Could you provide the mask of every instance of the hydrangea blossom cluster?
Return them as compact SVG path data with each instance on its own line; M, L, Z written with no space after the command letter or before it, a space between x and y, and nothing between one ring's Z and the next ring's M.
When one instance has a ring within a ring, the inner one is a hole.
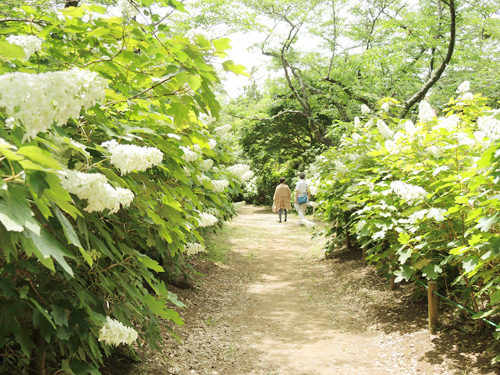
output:
M249 166L245 164L235 164L235 165L228 167L227 170L230 173L236 175L241 182L244 182L252 178L254 174L255 173L251 171Z
M206 252L206 249L202 244L198 243L187 243L185 248L187 256L191 256L201 252Z
M441 117L438 119L438 123L433 129L435 130L444 129L449 132L456 130L459 124L460 120L460 118L456 115L450 115L452 116L445 117Z
M480 117L477 121L478 127L489 139L489 140L493 142L500 138L500 121L496 119L492 116L484 116Z
M418 116L421 123L426 123L432 121L435 115L435 114L429 103L424 100L419 103L419 112Z
M220 211L215 208L211 207L213 208L209 208L204 211L207 213L213 215L217 217L220 217L221 216Z
M122 13L126 18L131 18L135 17L138 13L138 11L134 5L133 6L132 0L118 0L117 5L117 6Z
M417 131L417 129L413 122L410 120L406 120L404 123L404 128L408 135L413 136L414 136Z
M203 174L196 176L199 184L202 185L206 181L211 181L211 179L207 176Z
M221 138L225 136L232 131L232 127L230 124L226 124L216 128L215 129L216 134Z
M219 193L223 192L229 185L229 181L225 180L212 180L211 182L213 191Z
M144 147L133 145L120 145L115 139L101 144L101 146L107 148L111 154L110 162L119 169L122 175L134 171L143 171L151 167L160 163L163 159L163 153L158 149L154 147Z
M459 133L455 133L455 137L457 140L459 145L474 146L476 142L476 140L472 138L469 137L467 133L463 132L457 132Z
M182 156L181 157L187 162L193 162L197 160L198 158L198 154L187 147L181 146L181 150L184 152Z
M393 131L389 128L383 120L379 119L377 121L377 127L381 135L385 138L390 138L394 135Z
M21 73L9 73L0 76L0 107L4 107L11 126L22 122L26 130L23 140L34 138L38 132L43 132L50 128L53 122L61 126L65 124L70 117L78 117L82 107L87 108L104 99L107 85L106 81L96 73L75 68L68 71L49 72L37 74Z
M31 35L11 35L6 38L6 40L8 43L22 47L25 53L25 59L27 60L36 52L41 50L43 41L41 38Z
M203 160L200 164L200 169L204 171L208 171L209 170L213 167L214 163L215 162L211 159L205 159L207 160Z
M421 187L405 183L401 181L393 181L390 185L391 190L397 195L409 203L420 200L424 199L427 192Z
M362 104L360 108L361 108L361 113L364 115L366 115L370 113L371 111L369 107L367 105L363 104Z
M136 330L130 327L125 326L120 322L110 317L106 317L106 323L100 328L98 341L104 341L106 344L118 346L119 344L124 343L130 345L138 338L138 334Z
M207 213L201 213L200 216L200 227L207 227L215 225L218 221L218 218L215 216L211 214Z
M208 141L210 149L214 149L215 148L217 144L216 140L212 139L208 139L210 140Z
M133 193L128 189L112 187L108 182L105 176L99 173L83 173L78 171L68 170L61 173L61 185L70 193L75 194L78 198L88 200L88 205L85 209L86 212L103 211L108 208L111 213L115 213L120 209L120 205L124 207L128 207L132 201L134 197Z
M470 83L469 81L465 81L459 85L456 91L458 93L466 93L470 91Z

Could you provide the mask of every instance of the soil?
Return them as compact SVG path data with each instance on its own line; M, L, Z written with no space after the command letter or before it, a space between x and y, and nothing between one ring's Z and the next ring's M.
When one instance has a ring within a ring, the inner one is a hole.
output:
M299 225L296 215L289 215L287 222L278 222L277 215L265 208L245 206L234 221L227 224L213 241L218 247L217 263L206 259L193 260L193 265L203 276L198 278L192 289L171 288L187 306L180 313L186 325L173 328L182 340L177 340L165 329L162 352L139 350L141 362L136 363L123 357L114 357L102 372L107 375L271 375L414 374L451 375L500 374L499 368L490 365L491 332L472 332L463 328L463 321L453 321L446 315L439 331L432 334L427 328L427 309L426 294L413 284L402 285L395 291L390 291L388 282L362 261L360 252L339 249L331 259L324 259L325 238L312 239L308 229Z

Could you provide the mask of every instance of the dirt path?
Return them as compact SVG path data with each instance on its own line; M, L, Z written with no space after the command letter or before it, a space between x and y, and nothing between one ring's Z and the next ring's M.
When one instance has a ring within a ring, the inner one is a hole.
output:
M212 266L202 264L205 277L194 290L176 290L188 307L182 315L187 325L177 330L182 339L182 344L165 334L165 347L162 355L146 355L144 364L134 374L292 375L391 374L494 374L498 372L488 367L482 353L484 349L464 339L463 334L453 331L438 335L430 335L426 328L426 304L409 297L409 286L390 293L385 281L376 276L374 270L351 253L340 254L333 260L322 260L323 239L312 240L306 228L298 226L296 217L292 216L287 223L279 223L276 216L266 209L247 206L240 211L239 216L219 236L217 243L229 250L227 260Z

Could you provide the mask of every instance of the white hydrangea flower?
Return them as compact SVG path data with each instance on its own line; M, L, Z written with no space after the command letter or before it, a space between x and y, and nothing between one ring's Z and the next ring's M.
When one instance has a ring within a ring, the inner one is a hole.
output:
M6 40L9 44L16 45L22 47L25 53L25 59L28 60L35 52L40 51L42 47L43 39L32 35L11 35L6 38Z
M106 80L94 72L87 71L74 68L68 71L49 72L37 74L21 73L17 72L0 75L0 107L5 108L5 112L8 117L15 120L10 120L10 126L22 123L26 130L23 140L34 138L37 133L47 131L54 121L59 126L65 125L70 117L78 118L82 108L88 108L105 98Z
M484 139L487 137L485 133L481 131L476 131L475 130L474 135L476 142L482 144L486 146L489 142Z
M211 181L211 179L207 176L203 174L196 176L197 179L199 184L202 185L206 181Z
M354 119L354 127L357 128L360 126L360 121L359 117L356 116Z
M318 187L312 184L309 186L309 190L311 194L312 195L316 195L318 191Z
M463 94L459 97L459 99L464 100L473 100L474 98L473 93L469 92L467 92ZM463 103L462 104L463 106Z
M190 256L194 255L201 252L206 252L206 249L202 244L198 243L187 243L185 249L187 255Z
M229 186L229 181L225 180L213 180L211 181L212 187L212 189L214 192L221 193Z
M204 211L207 213L213 215L217 217L220 217L221 215L219 210L215 208L211 207L213 208L209 208Z
M214 163L215 162L211 159L205 159L207 160L203 160L200 164L200 169L204 171L208 171L209 170L213 167Z
M438 157L442 155L443 153L442 149L436 146L431 146L426 149L427 152L435 157Z
M381 106L382 111L387 112L388 112L390 107L390 103L388 102L384 102Z
M362 138L359 134L355 133L354 132L351 136L351 137L354 142L358 142L358 141L362 140Z
M415 136L414 135L417 131L417 129L413 122L410 120L406 120L404 123L404 128L407 133L411 136Z
M184 175L185 173L186 177L190 177L191 176L191 172L190 171L187 167L183 167Z
M429 103L424 100L419 103L419 112L418 116L421 123L426 123L432 121L435 115L435 114Z
M210 149L214 149L215 148L217 144L216 140L212 139L208 139L210 140L208 141Z
M402 199L411 204L415 201L418 201L424 199L427 192L421 187L405 183L401 181L393 181L390 185L391 190Z
M75 194L78 198L88 200L88 205L84 211L91 212L97 211L100 212L109 209L111 213L116 213L120 209L120 205L124 207L128 207L134 198L134 194L130 190L122 188L114 188L108 182L105 176L99 173L84 173L78 171L68 170L61 172L61 186L71 194Z
M390 140L386 140L388 141L385 141L384 146L389 153L393 152L393 151L397 150L397 145L394 141Z
M344 172L347 171L347 167L340 161L335 161L335 169L340 172Z
M223 125L219 127L215 128L215 131L216 135L222 138L226 136L227 134L231 132L232 128L233 127L229 124L225 125Z
M163 158L163 153L158 149L154 147L144 147L133 145L125 145L119 144L115 139L101 144L101 146L106 148L110 151L111 155L110 159L111 163L119 169L122 175L126 174L133 171L143 171L162 162Z
M394 134L392 130L388 127L384 121L380 119L378 119L377 122L377 127L382 137L387 138L392 138L393 134Z
M370 113L371 112L370 108L366 105L365 104L361 104L360 109L361 107L361 113L364 115L366 115Z
M396 142L401 138L406 138L406 135L398 131L394 134L393 139L393 141Z
M469 137L468 134L467 134L463 132L459 132L455 134L455 138L457 139L459 145L461 145L474 146L476 142L475 139Z
M118 8L125 17L130 19L134 17L139 13L136 7L137 5L132 1L134 0L118 0L117 5Z
M229 167L228 166L226 170L230 173L236 176L242 182L244 182L252 178L254 174L255 173L250 170L250 166L245 164L236 164L234 165Z
M207 227L215 225L218 221L218 219L216 216L206 213L201 213L199 221L200 221L199 227Z
M319 206L317 202L314 202L312 201L308 203L309 205L310 206L314 208L317 208Z
M127 327L120 322L116 320L109 317L106 317L107 322L102 326L99 332L99 336L98 340L103 341L108 345L113 345L117 346L123 343L129 345L136 341L138 337L137 331L131 327Z
M180 148L183 152L182 159L183 159L187 162L193 162L197 160L198 158L198 154L190 149L186 147L182 146L180 146Z
M437 125L432 128L435 130L444 129L449 132L456 130L459 124L460 120L459 116L455 115L450 115L452 116L444 117L439 117Z
M492 115L488 116L483 116L477 119L477 123L479 130L483 132L489 139L489 140L493 142L500 138L500 121L496 119Z
M371 119L365 124L364 128L369 129L373 127L374 125L374 121L375 120Z
M463 81L458 87L456 91L458 93L465 93L470 91L470 82L468 81Z

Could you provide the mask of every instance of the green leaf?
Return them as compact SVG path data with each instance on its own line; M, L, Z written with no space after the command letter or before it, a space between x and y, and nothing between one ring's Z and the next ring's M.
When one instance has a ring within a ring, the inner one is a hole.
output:
M476 255L471 255L467 257L462 261L462 262L465 272L470 273L474 272L479 263L479 257Z
M442 269L436 264L430 264L422 268L422 274L429 279L434 280L438 278L440 273L442 273Z
M82 248L82 246L79 239L77 234L73 227L69 221L56 206L54 209L55 215L59 221L63 229L65 235L68 241L68 243L72 244L80 248Z
M402 281L404 280L408 281L411 277L413 273L413 267L409 265L404 265L399 269L393 272L396 277L395 282L397 283Z
M53 304L52 306L51 304L52 312L51 314L54 319L55 324L59 326L63 325L64 326L68 326L68 316L65 310L59 306Z
M497 290L491 294L490 299L490 305L492 305L497 304L500 300L500 290Z
M70 253L56 240L44 229L42 228L39 235L31 230L25 231L26 236L31 239L36 247L40 252L43 257L47 258L51 257L55 259L68 274L73 277L74 275L73 270L64 258L66 256L71 258L75 257Z
M4 200L0 200L0 221L5 227L9 231L22 232L26 228L38 233L39 229L39 226L37 222L33 217L34 215L25 196L21 190L17 189L10 184L8 190L4 197Z
M234 73L238 75L243 75L249 77L251 77L245 71L246 69L247 68L242 65L235 65L233 61L231 60L226 60L225 62L224 60L223 66L224 70L233 72Z
M401 264L404 264L407 260L411 258L413 251L413 249L411 248L407 248L405 249L403 251L403 249L399 251L399 259L398 259Z
M498 212L493 215L493 216L482 218L481 218L476 226L476 228L480 229L481 231L486 232L490 230L491 226L495 224L497 222Z
M157 272L164 272L164 270L162 266L160 266L158 262L148 257L142 257L138 259L148 268L153 270Z
M27 56L23 48L17 45L14 45L9 43L5 41L0 41L0 56L1 56L6 59L23 59Z
M409 243L410 241L410 236L409 234L405 232L401 232L398 237L398 240L400 244L404 245Z
M47 151L35 146L26 146L21 148L17 152L18 154L23 155L35 163L39 164L41 166L49 168L55 170L61 170L62 168L61 164L57 160L53 158L51 154Z

